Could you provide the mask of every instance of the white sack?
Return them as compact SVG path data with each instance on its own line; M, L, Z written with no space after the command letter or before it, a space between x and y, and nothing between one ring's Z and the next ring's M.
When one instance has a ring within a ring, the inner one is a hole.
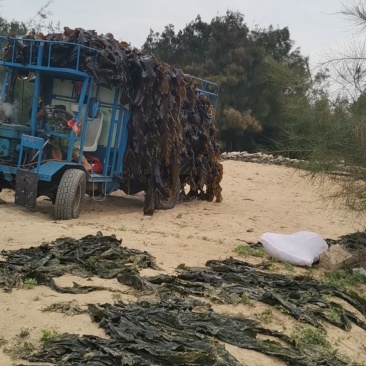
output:
M321 253L328 248L328 246L324 239L317 233L305 231L301 231L289 235L272 233L265 233L261 236L260 241L268 254L276 259L300 266L311 266L314 262L318 261Z

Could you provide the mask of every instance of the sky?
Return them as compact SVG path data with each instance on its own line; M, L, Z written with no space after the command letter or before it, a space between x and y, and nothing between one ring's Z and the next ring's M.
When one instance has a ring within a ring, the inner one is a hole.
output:
M112 33L117 40L123 40L138 48L143 45L151 29L157 32L162 32L167 24L173 24L177 32L200 15L203 21L209 23L213 17L226 15L226 11L238 11L244 15L244 21L252 30L256 25L262 28L272 25L279 28L288 27L290 31L291 39L295 41L295 48L300 46L302 55L310 57L310 63L313 69L328 57L331 52L342 47L356 31L349 22L340 13L343 4L349 5L354 4L356 0L180 0L140 0L136 1L112 0L53 0L46 10L52 13L48 18L55 23L60 22L62 27L93 29L99 33ZM0 0L0 16L9 21L14 19L28 23L42 6L46 4L48 0Z

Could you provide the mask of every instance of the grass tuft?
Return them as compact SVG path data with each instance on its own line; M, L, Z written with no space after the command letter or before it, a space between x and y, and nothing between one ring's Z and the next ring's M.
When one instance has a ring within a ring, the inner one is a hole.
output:
M17 344L17 345L9 349L8 348L4 348L4 352L9 354L11 358L16 359L25 359L29 358L32 353L35 349L35 347L31 342L25 341L25 342Z
M294 329L293 334L292 332L292 337L297 344L313 345L314 346L326 347L329 345L325 333L320 329L315 328L311 326L298 325Z
M27 289L33 289L37 284L37 280L34 278L26 278L24 281L24 287Z
M20 339L21 338L25 338L29 336L30 334L29 328L21 328L21 330L19 334Z
M266 253L264 249L262 248L258 248L258 249L250 247L251 246L238 245L234 250L234 252L238 254L240 256L248 256L263 257L265 254Z
M252 301L249 297L247 293L243 293L241 297L240 303L241 303L247 306L251 307L255 307L255 305L254 301Z
M53 339L57 338L59 336L59 332L54 329L49 329L51 330L42 330L42 335L40 340L43 342L46 342Z
M257 318L263 323L268 324L272 322L273 318L273 314L271 309L266 309L261 313L257 315Z
M323 282L330 286L334 286L343 290L354 290L358 288L360 284L366 284L366 277L358 272L354 272L348 268L343 270L339 270L326 272L324 277Z

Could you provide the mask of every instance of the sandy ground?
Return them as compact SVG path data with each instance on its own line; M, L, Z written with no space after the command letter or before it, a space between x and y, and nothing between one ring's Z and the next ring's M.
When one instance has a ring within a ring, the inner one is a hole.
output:
M34 246L65 236L77 238L100 231L106 235L113 234L122 239L124 246L148 251L155 256L159 265L168 273L173 273L178 264L184 263L188 266L203 266L208 259L222 259L235 255L234 248L246 242L257 242L263 232L291 233L302 230L314 231L326 238L336 238L341 235L365 229L363 224L342 210L329 204L325 205L316 186L311 185L302 173L287 167L230 161L224 161L223 203L196 202L180 203L172 210L156 212L153 217L142 216L143 195L129 196L117 192L100 203L87 198L80 219L66 221L55 221L52 217L52 204L47 200L40 197L36 213L14 204L13 192L6 190L0 193L0 197L4 202L0 206L1 229L0 240L0 250L10 250ZM84 314L71 317L63 314L41 312L45 307L56 302L76 299L82 307L91 302L100 303L113 302L116 297L116 292L103 291L85 295L59 294L44 286L38 286L30 290L16 288L10 293L0 292L0 365L9 366L17 363L4 350L13 348L20 338L19 334L26 329L31 333L27 339L36 345L44 330L56 329L59 333L64 332L105 336L103 331ZM366 362L366 350L363 344L364 331L354 326L350 333L327 326L330 339L342 353L359 362ZM226 346L237 358L254 366L279 365L283 363L252 351L240 350L232 346ZM215 310L256 317L266 309L264 305L257 303L255 307L214 305ZM274 310L272 323L265 325L271 328L290 331L292 324L287 316ZM107 286L123 292L119 283L113 280L106 281L94 278L90 284ZM83 279L64 276L56 281L62 285L72 285L73 280L83 285ZM130 299L122 293L122 299ZM249 261L258 259L247 257Z

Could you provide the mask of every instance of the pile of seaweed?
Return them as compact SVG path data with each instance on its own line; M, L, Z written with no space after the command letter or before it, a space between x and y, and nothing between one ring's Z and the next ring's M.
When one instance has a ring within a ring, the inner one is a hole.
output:
M223 174L222 166L218 161L220 154L217 138L217 130L214 125L213 108L210 99L199 91L197 80L150 55L141 54L135 49L130 49L125 42L118 42L111 34L99 35L94 31L89 31L79 28L73 30L65 27L63 33L53 33L46 35L27 35L23 38L34 39L41 38L58 43L52 45L52 67L75 68L79 58L79 69L88 72L99 86L120 88L121 94L120 103L130 104L132 115L128 125L128 145L124 160L124 169L122 189L131 194L138 187L146 191L144 213L151 215L155 209L164 208L161 203L169 200L180 187L180 182L189 184L192 195L211 201L215 198L218 202L222 200L220 182ZM18 41L15 48L15 61L26 65L37 53L37 47L26 42ZM13 56L13 47L10 43L4 54L9 61ZM46 49L43 64L47 65L49 54ZM91 47L79 50L73 44Z
M329 246L338 244L342 245L348 250L351 252L356 252L360 250L366 251L366 231L361 231L363 232L357 232L348 234L341 236L337 239L326 239L326 243L327 242Z
M137 268L148 268L158 269L155 260L149 253L120 246L122 241L113 236L104 236L99 232L95 235L88 235L78 240L71 238L60 238L50 243L44 243L37 247L33 247L11 251L1 251L2 256L7 260L0 262L0 287L9 292L15 287L21 287L25 280L31 278L35 279L38 285L46 285L59 292L66 293L85 293L105 289L100 287L74 285L74 287L60 287L55 283L54 278L69 274L85 278L96 276L107 279L114 278L124 271L137 271Z
M66 334L46 345L43 350L29 358L35 362L53 362L57 365L148 365L201 365L228 366L251 365L250 361L243 363L235 359L220 342L224 342L245 349L257 351L284 361L287 365L323 365L342 366L347 364L331 354L327 355L311 346L296 347L291 339L282 333L264 328L254 320L214 313L210 306L198 300L176 298L170 297L155 304L141 302L134 304L125 304L121 302L114 305L107 304L99 306L90 305L88 310L91 318L101 326L111 338L107 339L93 336L81 336ZM258 335L270 337L275 340L261 340Z
M104 329L111 339L105 339L93 336L65 334L54 340L45 343L43 350L31 356L29 360L36 362L50 362L56 365L190 365L240 365L238 361L228 353L220 342L231 344L241 348L254 350L277 358L289 365L347 365L336 353L307 344L296 342L281 332L264 328L255 320L215 313L210 305L204 299L227 304L237 304L248 298L278 307L297 320L308 323L324 331L323 322L328 322L346 331L350 330L353 322L366 331L366 324L361 316L366 317L366 300L355 293L346 292L304 277L294 277L266 272L261 265L254 265L234 259L208 261L205 268L188 268L182 265L175 276L162 274L150 277L141 277L139 268L158 268L153 257L146 252L125 248L115 236L104 236L100 233L79 239L63 238L35 247L13 251L2 251L5 261L0 262L0 286L7 291L22 284L26 278L37 278L37 285L47 285L59 292L80 293L105 289L101 287L89 286L59 287L52 279L66 273L89 277L116 278L122 284L132 287L140 301L132 304L120 303L88 306L88 311L92 319ZM334 310L338 316L329 316ZM267 336L267 341L258 335ZM342 303L348 303L347 309Z

